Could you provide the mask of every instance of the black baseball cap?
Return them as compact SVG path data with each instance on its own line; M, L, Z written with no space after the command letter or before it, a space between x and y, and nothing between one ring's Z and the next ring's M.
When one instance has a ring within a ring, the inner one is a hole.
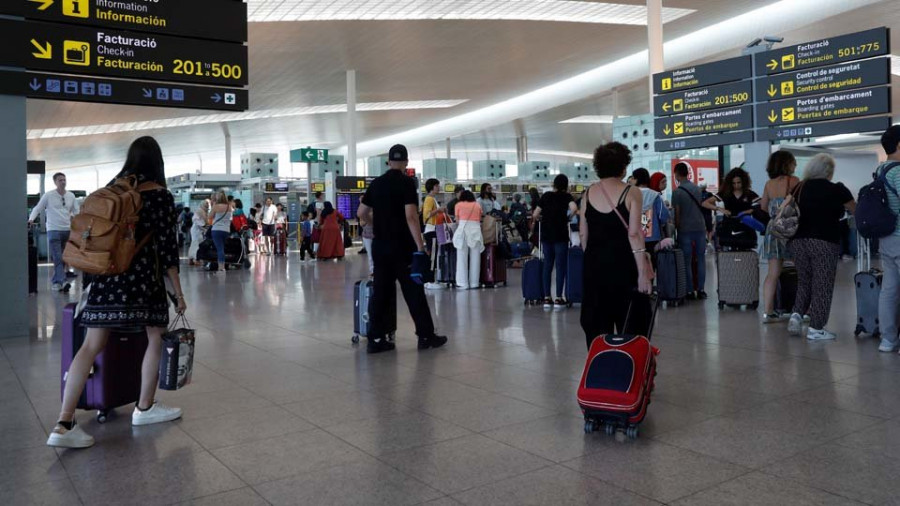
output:
M893 125L884 132L881 138L881 143L887 154L890 155L894 154L897 150L900 143L900 125Z
M404 145L398 144L390 148L389 155L389 161L396 162L405 162L409 161L408 152L407 148Z

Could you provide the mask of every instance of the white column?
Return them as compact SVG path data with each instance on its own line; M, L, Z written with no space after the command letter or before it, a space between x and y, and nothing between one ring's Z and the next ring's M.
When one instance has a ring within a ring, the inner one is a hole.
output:
M347 149L347 164L345 174L354 176L357 175L357 95L356 74L356 70L347 70L347 123L346 127Z
M451 146L451 140L448 136L448 138L446 138L446 158L448 159L452 158L451 153L452 155Z
M229 128L227 123L221 123L221 127L223 131L225 139L225 149L226 171L228 175L232 174L232 139ZM202 156L201 158L201 168L202 166Z
M648 29L649 69L649 110L653 114L653 82L652 78L653 74L661 72L665 70L664 59L662 9L662 0L647 0L648 18L647 17Z
M28 336L30 310L28 308L27 230L24 224L27 218L27 157L26 134L26 97L6 95L0 95L0 167L4 168L3 185L5 189L0 202L0 215L10 218L12 223L22 223L22 226L5 226L0 233L0 238L4 247L3 260L0 264L0 277L3 281L3 288L0 293L0 338Z

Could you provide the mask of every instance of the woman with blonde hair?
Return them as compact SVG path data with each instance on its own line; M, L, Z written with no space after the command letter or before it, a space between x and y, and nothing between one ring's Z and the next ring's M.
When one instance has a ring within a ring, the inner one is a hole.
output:
M225 193L220 190L215 196L214 203L211 209L210 214L212 237L217 253L218 272L225 272L225 243L231 232L232 215L233 211Z
M801 315L810 314L810 323L806 338L811 341L832 340L836 338L835 334L825 329L830 313L838 260L841 249L841 243L839 223L845 211L855 213L856 203L851 193L842 183L832 183L835 167L835 158L823 153L812 158L805 168L803 180L791 194L790 198L796 201L799 211L799 227L788 244L788 249L794 259L798 273L798 288L795 302L788 326L789 334L799 335L802 329L803 319Z

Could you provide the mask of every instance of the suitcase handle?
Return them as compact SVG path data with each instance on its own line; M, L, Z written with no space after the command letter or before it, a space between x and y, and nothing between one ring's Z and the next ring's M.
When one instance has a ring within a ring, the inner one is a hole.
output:
M648 340L651 340L656 321L657 314L660 304L660 298L658 292L654 291L649 294L644 294L635 290L632 294L625 320L623 331L626 331L629 327L632 309L636 298L646 296L649 300L651 304L651 318L649 328L646 336Z

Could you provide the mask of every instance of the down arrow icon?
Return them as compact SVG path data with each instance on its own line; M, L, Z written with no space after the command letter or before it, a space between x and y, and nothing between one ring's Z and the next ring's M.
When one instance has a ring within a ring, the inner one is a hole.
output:
M34 78L29 85L29 86L33 91L37 91L41 89L43 85L39 82L37 78Z

